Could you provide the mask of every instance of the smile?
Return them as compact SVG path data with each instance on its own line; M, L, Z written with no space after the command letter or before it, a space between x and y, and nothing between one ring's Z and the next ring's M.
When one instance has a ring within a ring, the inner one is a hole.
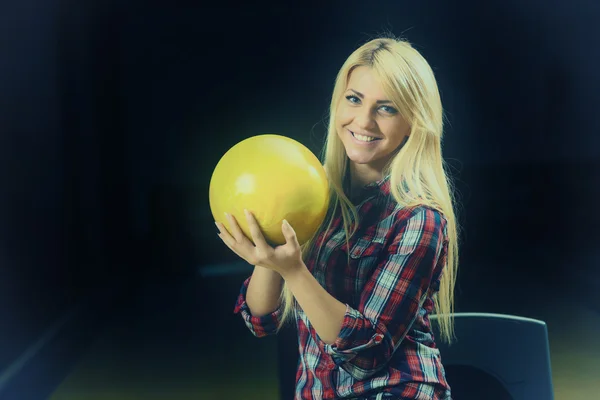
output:
M353 132L349 130L348 131L352 137L354 142L361 145L372 145L381 140L380 138L367 137L365 136L357 135Z

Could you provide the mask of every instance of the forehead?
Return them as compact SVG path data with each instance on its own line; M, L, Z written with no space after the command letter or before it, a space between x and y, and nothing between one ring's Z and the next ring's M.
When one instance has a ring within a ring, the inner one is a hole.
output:
M351 71L348 80L347 89L353 89L363 94L366 98L385 99L387 96L379 79L371 67L360 66Z

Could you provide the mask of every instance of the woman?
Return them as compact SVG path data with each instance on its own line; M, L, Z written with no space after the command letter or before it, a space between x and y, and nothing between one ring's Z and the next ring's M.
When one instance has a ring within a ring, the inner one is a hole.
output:
M450 341L452 337L453 294L457 262L457 230L452 194L441 153L443 114L438 88L431 67L408 42L392 38L378 38L365 44L352 53L339 71L331 100L329 128L324 149L324 165L331 187L330 211L320 229L307 244L299 245L292 227L284 220L282 229L287 244L273 248L267 244L251 212L246 213L255 245L244 236L233 217L228 216L229 229L219 223L220 237L229 248L256 268L244 283L235 308L256 337L275 334L289 317L295 318L299 335L300 360L296 376L296 399L450 399L450 390L432 332L429 316L434 310L440 316L439 327L442 339Z

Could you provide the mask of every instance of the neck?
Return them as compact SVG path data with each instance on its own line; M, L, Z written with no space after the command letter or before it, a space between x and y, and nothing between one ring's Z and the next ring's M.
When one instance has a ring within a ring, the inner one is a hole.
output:
M350 192L351 198L358 194L364 186L377 181L381 180L383 176L383 172L381 169L375 168L365 164L363 165L357 165L351 161L350 166Z

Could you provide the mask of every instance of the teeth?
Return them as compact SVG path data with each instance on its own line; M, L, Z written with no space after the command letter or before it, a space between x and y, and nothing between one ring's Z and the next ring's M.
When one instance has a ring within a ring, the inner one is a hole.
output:
M364 136L354 133L353 132L353 136L358 139L365 142L369 142L375 140L375 138L371 137Z

